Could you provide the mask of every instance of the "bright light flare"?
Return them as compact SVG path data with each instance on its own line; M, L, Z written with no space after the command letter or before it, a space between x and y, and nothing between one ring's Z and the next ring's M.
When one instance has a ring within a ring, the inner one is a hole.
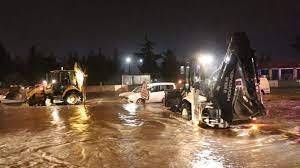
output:
M125 62L126 60L127 65L128 64L131 62L131 58L130 57L126 57Z
M43 80L42 83L42 87L47 87L48 84L46 80Z
M230 57L228 56L225 57L225 61L227 64L230 60Z
M198 62L201 64L206 65L210 65L213 61L213 56L209 54L200 54L200 56L198 58Z
M139 63L143 63L143 59L139 59Z
M75 75L78 85L78 86L81 90L84 82L84 73L83 72L79 70L75 70Z
M253 136L252 137L256 136L259 132L259 127L257 125L253 124L250 128L248 132L249 136Z
M53 83L51 84L55 84L56 82L56 80L54 78L51 82Z
M178 83L181 84L182 84L182 80L178 80Z
M258 130L258 126L256 125L252 125L250 129L256 131Z

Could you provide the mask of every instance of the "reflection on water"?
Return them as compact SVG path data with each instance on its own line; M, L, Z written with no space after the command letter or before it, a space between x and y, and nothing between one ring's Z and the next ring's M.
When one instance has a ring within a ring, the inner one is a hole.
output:
M60 108L57 106L53 106L51 107L47 107L48 110L51 115L51 119L50 123L53 125L54 125L59 129L63 129L65 128L65 124L64 120L60 117Z
M140 120L142 119L138 119L137 116L137 110L139 106L134 103L128 103L130 104L125 104L122 106L123 108L124 109L129 113L127 114L118 113L118 116L121 121L123 121L123 124L129 126L139 126L143 125L143 121Z
M55 125L57 125L61 123L61 120L59 114L59 110L57 106L52 106L54 107L50 108L51 117L52 117L51 123Z
M256 125L238 126L226 130L203 129L183 120L178 120L174 117L163 117L171 115L168 111L164 111L159 104L140 106L133 104L119 104L103 103L84 106L61 106L0 109L0 131L6 130L8 132L0 132L0 167L28 167L32 166L41 167L134 167L233 167L299 167L300 163L299 159L300 151L299 143L292 144L286 136L267 125L256 123ZM249 135L250 131L258 133L254 136Z
M203 150L201 151L197 151L194 155L195 159L196 160L192 161L192 167L195 168L205 167L206 168L222 168L223 166L224 158L217 155L211 150Z
M130 103L128 104L124 104L123 107L126 111L128 111L130 115L135 115L136 113L136 111L138 107L139 106L134 103Z
M72 116L69 120L69 123L72 129L74 129L76 131L81 132L86 131L89 126L89 121L90 117L88 113L88 109L83 105L79 105L81 106L76 106L74 110L72 110Z

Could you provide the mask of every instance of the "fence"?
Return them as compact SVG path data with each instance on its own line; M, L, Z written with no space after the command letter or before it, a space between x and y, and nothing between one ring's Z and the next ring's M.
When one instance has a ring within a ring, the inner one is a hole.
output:
M100 92L110 92L123 91L127 90L127 87L125 86L122 87L122 85L94 85L90 86L87 86L86 92L89 93L95 92L93 93Z
M122 75L122 85L139 85L143 83L144 81L148 83L152 82L151 81L151 79L150 75Z

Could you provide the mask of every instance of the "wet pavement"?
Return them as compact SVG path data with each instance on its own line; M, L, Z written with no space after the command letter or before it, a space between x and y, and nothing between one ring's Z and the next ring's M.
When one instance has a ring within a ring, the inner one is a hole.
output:
M19 106L10 106L0 105L0 167L152 167L213 167L300 167L300 149L299 136L282 130L282 125L270 122L237 126L225 130L203 129L193 125L188 121L182 119L177 115L163 108L161 104L148 104L144 106L138 106L134 104L126 104L113 99L92 99L86 105L68 106L35 107ZM294 125L287 128L293 128Z

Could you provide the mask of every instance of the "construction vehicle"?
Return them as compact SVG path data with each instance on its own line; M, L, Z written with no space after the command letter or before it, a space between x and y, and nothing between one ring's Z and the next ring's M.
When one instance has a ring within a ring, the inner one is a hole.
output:
M63 68L60 70L56 70L50 71L46 76L46 78L43 82L32 87L28 87L24 89L20 87L16 87L9 89L12 91L6 95L19 95L17 96L6 96L6 99L1 101L6 104L15 103L28 103L30 106L39 105L64 104L73 105L79 104L85 102L86 98L85 90L86 76L76 62L73 70L64 70ZM11 94L14 92L16 94Z
M258 116L265 114L265 109L263 105L260 92L256 91L260 82L256 67L256 58L254 54L254 50L250 48L250 44L245 32L238 32L232 34L226 54L218 70L208 79L202 79L197 76L196 70L193 72L187 71L189 77L187 81L192 81L186 84L188 91L186 94L172 93L166 93L166 100L171 108L181 112L187 119L191 119L195 123L205 127L229 128L232 124L250 121ZM236 87L236 80L238 79L242 82L244 87ZM187 67L196 67L196 65L190 65Z

